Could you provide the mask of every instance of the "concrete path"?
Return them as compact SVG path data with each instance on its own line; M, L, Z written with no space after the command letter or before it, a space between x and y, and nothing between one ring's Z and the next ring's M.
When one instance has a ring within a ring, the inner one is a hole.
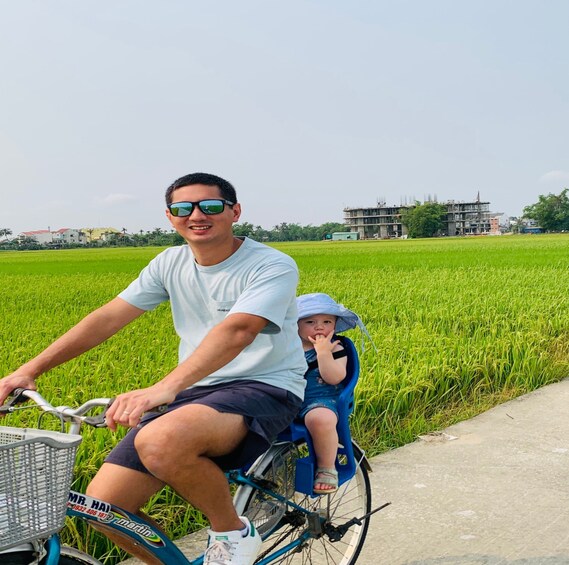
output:
M569 379L504 404L479 416L446 429L441 435L431 436L374 458L372 464L374 471L371 475L374 507L390 500L392 505L373 516L365 547L357 563L379 565L569 565Z
M358 562L382 565L479 565L548 565L569 564L569 379L494 408L479 416L446 429L438 441L418 441L373 459L372 485L376 504L389 500L392 504L373 518L364 550Z

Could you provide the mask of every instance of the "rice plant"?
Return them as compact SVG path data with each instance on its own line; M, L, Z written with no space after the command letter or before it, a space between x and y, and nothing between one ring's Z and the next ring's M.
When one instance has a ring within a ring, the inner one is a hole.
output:
M361 373L352 425L355 438L372 455L414 440L418 434L432 431L478 413L491 406L568 376L569 365L569 235L557 235L423 240L295 243L274 245L297 260L301 275L298 293L326 292L358 313L364 321L378 350L365 343L356 329L348 333L361 351ZM6 375L54 340L89 312L115 297L161 249L138 248L0 253L0 335L3 343L0 359L0 373ZM168 306L164 305L145 315L98 348L44 375L38 382L43 394L58 404L77 404L93 396L111 396L126 390L146 386L167 373L176 365L177 338L171 324ZM153 498L150 511L172 536L179 536L204 523L203 518L168 489ZM124 432L86 430L78 460L75 489L84 489L105 456ZM119 554L99 538L71 523L65 533L66 540L93 549L110 563L117 561ZM35 425L29 411L12 417L9 424Z

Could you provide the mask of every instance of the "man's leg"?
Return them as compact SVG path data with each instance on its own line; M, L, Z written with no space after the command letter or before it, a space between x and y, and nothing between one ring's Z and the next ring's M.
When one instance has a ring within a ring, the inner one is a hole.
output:
M153 521L140 510L150 497L157 492L164 486L163 482L148 474L109 463L104 463L86 490L86 494L117 506L134 514L144 517L158 527ZM94 527L102 532L117 545L144 562L150 564L157 564L161 563L154 559L130 539L103 525L93 523Z
M157 479L169 485L194 506L204 513L210 522L212 530L220 532L242 529L244 526L234 509L228 483L224 473L210 458L225 455L235 450L247 435L248 431L243 416L227 413L221 413L208 406L197 404L189 404L158 418L141 429L137 435L135 445L140 458L145 466Z
M149 498L163 487L164 483L151 475L110 463L104 463L87 488L86 494L105 501L136 514Z

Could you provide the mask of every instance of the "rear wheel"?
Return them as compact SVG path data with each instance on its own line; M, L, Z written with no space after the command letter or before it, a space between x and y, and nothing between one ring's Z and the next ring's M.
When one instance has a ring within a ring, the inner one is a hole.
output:
M306 444L298 446L291 443L275 447L251 469L250 474L267 482L267 488L275 491L308 511L319 513L324 534L309 538L296 553L286 554L273 562L283 564L348 565L355 564L363 546L369 525L369 518L362 520L361 525L353 524L340 540L332 542L326 532L333 533L333 528L344 524L353 518L360 518L371 510L371 489L367 469L360 464L353 478L348 481L332 494L313 497L295 491L295 478L296 460L308 454ZM256 526L264 541L262 555L270 553L299 537L308 527L306 516L302 511L289 507L258 490L250 487L240 487L235 494L235 505L239 514L247 516ZM358 461L364 456L354 443L354 455Z

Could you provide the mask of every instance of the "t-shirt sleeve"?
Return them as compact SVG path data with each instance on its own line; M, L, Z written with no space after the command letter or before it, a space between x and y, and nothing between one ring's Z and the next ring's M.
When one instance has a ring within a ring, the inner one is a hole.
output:
M142 270L137 278L123 291L118 296L130 304L143 310L151 310L155 308L163 302L169 300L169 295L165 287L161 273L159 256L154 259Z
M263 265L256 271L235 303L228 314L241 313L253 314L267 319L269 323L260 333L273 334L280 332L292 302L295 304L296 289L299 277L296 265L281 261Z

